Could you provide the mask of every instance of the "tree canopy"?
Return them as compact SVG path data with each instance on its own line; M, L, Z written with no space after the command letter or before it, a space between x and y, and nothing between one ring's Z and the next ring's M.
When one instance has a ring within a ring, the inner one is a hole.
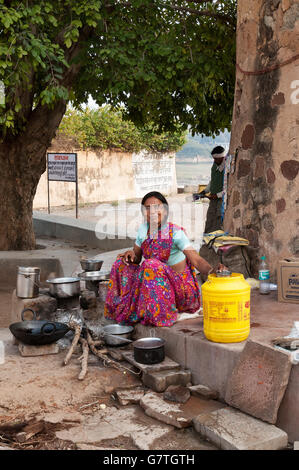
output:
M0 104L0 122L2 139L25 132L27 124L33 116L37 117L41 109L54 110L58 103L71 101L76 107L87 100L90 94L99 106L107 102L114 107L122 103L126 116L139 125L153 121L163 130L175 129L178 122L195 132L210 135L230 127L234 85L236 0L217 1L189 0L132 0L128 1L74 0L29 0L22 2L18 0L0 0L0 80L4 85L5 99Z
M114 111L107 105L98 109L87 109L80 111L69 109L64 116L58 130L58 135L66 136L75 140L82 149L92 148L107 149L116 149L124 151L135 152L142 150L147 150L157 152L168 152L175 151L181 148L186 141L186 132L184 132L178 127L175 131L159 133L157 133L157 127L150 123L140 127L136 127L132 121L123 119L121 110Z

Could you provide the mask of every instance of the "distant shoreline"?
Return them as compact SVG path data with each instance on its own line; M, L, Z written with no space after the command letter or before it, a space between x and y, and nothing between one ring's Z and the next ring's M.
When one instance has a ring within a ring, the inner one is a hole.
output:
M176 164L190 164L197 165L203 163L212 164L212 159L200 159L199 161L195 161L187 159L181 159L177 160L176 158Z

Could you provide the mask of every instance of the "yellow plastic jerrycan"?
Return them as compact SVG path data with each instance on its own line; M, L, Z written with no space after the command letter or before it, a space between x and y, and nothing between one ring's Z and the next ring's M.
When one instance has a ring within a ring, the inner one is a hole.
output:
M223 343L231 343L244 341L249 336L250 330L250 286L245 280L243 274L233 273L226 271L222 273L212 274L208 276L208 280L202 285L202 293L204 324L204 333L207 339L214 342Z

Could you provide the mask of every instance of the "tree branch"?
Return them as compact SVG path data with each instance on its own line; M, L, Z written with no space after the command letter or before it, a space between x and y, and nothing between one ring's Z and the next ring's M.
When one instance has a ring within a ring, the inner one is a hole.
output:
M203 16L217 19L226 24L228 23L234 27L235 29L235 20L229 16L224 14L220 13L213 12L209 10L199 10L191 8L185 7L180 7L175 5L171 5L169 4L165 5L159 4L165 8L169 8L174 10L179 11L190 13L199 16Z

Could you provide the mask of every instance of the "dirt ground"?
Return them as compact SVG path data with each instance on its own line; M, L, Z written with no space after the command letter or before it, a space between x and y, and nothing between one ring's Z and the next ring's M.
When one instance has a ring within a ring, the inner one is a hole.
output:
M0 366L0 447L27 450L71 450L75 449L90 450L102 449L121 450L216 450L215 446L201 439L192 427L184 429L178 429L147 416L138 404L125 406L120 405L114 393L118 389L128 389L142 386L139 376L127 371L121 371L106 367L96 356L89 354L88 373L83 381L77 380L80 369L79 357L82 352L78 349L67 366L62 365L67 351L62 349L58 354L34 357L22 357L8 329L0 329L0 339L5 347L5 360ZM194 232L198 233L197 220L191 209L191 195L182 194L167 198L175 216L172 220L184 226L184 217L188 220L190 237L194 238ZM5 315L10 318L12 291L0 288L0 303L1 317ZM96 221L99 216L94 212L98 204L79 206L79 218L83 220ZM75 207L51 208L51 214L75 217ZM118 202L112 202L109 218L124 222L120 215L123 211ZM126 201L133 218L140 216L140 201ZM47 212L46 208L40 212Z
M192 427L180 430L151 418L137 405L121 406L114 395L115 389L131 389L142 385L138 375L125 370L121 371L107 367L94 355L89 355L88 372L83 382L78 380L80 370L79 356L81 352L78 347L68 365L64 366L63 361L66 355L67 349L52 355L32 357L22 357L8 330L1 329L0 340L5 344L5 361L0 366L0 446L7 446L14 449L33 450L113 449L132 450L144 449L211 450L217 449L211 444L202 440Z

